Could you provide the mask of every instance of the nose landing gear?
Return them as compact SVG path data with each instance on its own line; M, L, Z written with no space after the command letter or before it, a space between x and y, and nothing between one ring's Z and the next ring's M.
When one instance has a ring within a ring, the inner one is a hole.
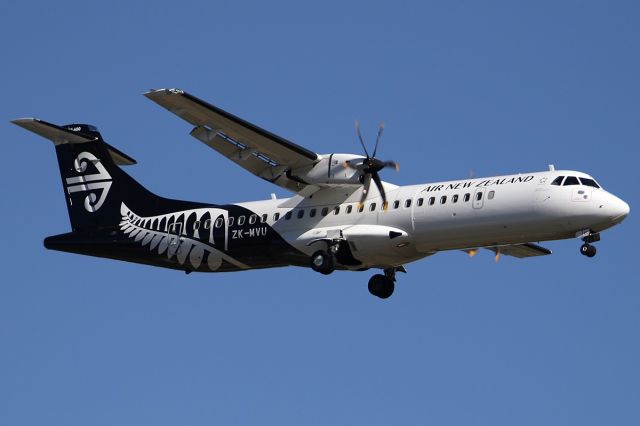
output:
M593 257L595 256L597 251L595 246L592 245L588 243L583 243L585 244L581 245L580 250L581 254L582 254L588 257Z
M590 232L582 238L583 243L580 248L580 253L590 258L595 256L597 251L595 246L590 244L595 242L600 241L600 233L590 233Z

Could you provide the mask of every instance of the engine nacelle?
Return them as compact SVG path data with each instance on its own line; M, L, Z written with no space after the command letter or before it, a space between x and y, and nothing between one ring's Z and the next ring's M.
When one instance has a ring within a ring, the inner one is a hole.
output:
M291 177L299 179L309 184L323 187L360 185L362 173L354 168L346 167L344 163L347 161L358 162L352 160L363 160L367 157L351 154L329 154L322 155L320 160L311 167L306 167L290 170Z

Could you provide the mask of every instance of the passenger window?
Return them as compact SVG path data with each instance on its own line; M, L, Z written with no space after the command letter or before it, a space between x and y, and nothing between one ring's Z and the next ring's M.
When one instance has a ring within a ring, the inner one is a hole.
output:
M362 213L364 209L364 204L360 204L358 207L358 213Z
M565 176L559 176L553 180L551 184L552 185L560 186L564 177Z
M430 197L428 201L428 205L430 206L434 205L435 201L435 197Z
M468 202L470 199L470 195L469 193L465 193L465 194L463 198L464 202Z
M445 204L447 200L447 196L442 196L440 200L440 204Z
M422 206L424 202L424 199L423 198L419 198L417 202L418 207L419 206Z
M336 206L333 210L334 215L338 215L340 211L340 207L338 206Z
M309 216L312 218L316 216L316 214L317 210L314 208L313 207L310 211Z
M592 179L582 177L580 178L579 178L582 184L583 185L592 187L596 188L600 188L600 186Z
M458 201L458 194L456 194L452 196L452 201L453 203L457 203Z
M395 200L393 203L393 209L397 209L399 206L400 202L399 200Z
M475 197L477 201L478 201L482 200L483 192L479 191L480 192L477 192Z
M200 227L200 221L196 221L193 223L193 227L194 231L199 229Z
M210 229L211 225L211 221L212 220L208 219L204 222L204 229Z
M285 219L288 220L290 220L292 216L292 212L290 211L288 211L285 215Z
M261 218L261 223L266 223L268 218L268 215L267 214L263 214Z
M274 214L273 217L274 222L278 220L279 220L280 216L280 213L278 212Z
M579 185L579 181L578 181L577 177L573 176L568 176L565 180L563 184L563 186L578 185Z
M238 218L238 226L242 226L245 222L245 216L243 215Z
M324 207L323 209L322 207L321 214L322 216L326 216L328 213L328 207Z
M488 199L493 199L495 195L495 190L494 192L493 190L489 192L488 195Z
M300 219L302 219L304 216L304 209L300 209L297 214L297 218Z
M371 203L370 206L369 210L371 211L375 211L376 205L376 203Z
M253 214L249 217L249 224L255 224L257 220L257 215Z
M346 208L346 214L350 214L352 211L352 205L348 205Z
M405 208L409 208L411 205L412 201L411 199L407 199L405 202Z
M228 220L228 226L233 226L235 221L235 217L229 217Z
M224 219L221 217L220 217L215 221L214 226L216 228L221 228L223 224Z

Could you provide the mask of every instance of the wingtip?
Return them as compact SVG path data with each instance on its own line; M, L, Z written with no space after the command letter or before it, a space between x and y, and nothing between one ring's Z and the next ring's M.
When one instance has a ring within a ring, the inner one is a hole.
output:
M23 118L20 118L9 121L14 124L19 125L22 123L25 123L30 122L39 121L38 119L31 117L27 117Z
M175 95L173 94L181 95L186 94L184 90L176 88L162 88L160 89L152 89L142 94L146 97L152 100L162 97L170 95Z

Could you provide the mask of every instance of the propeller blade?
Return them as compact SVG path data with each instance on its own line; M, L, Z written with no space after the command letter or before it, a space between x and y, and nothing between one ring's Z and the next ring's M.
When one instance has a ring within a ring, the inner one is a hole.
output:
M387 168L392 168L399 172L400 169L400 165L397 163L393 161L387 161L384 163L384 167Z
M497 248L495 252L496 252L495 259L496 264L498 261L499 263L499 261L501 257L501 253L499 248Z
M382 198L383 204L383 209L386 211L388 208L388 204L385 191L382 184L381 180L377 172L372 172L372 177L379 191Z
M478 249L468 249L470 250L465 250L467 254L471 257L473 257L477 255L478 251Z
M355 127L360 143L364 150L367 157L367 158L371 158L370 157L366 148L362 135L361 136L360 125L359 123L356 119L355 123Z
M368 194L372 177L371 173L367 173L364 175L364 179L361 198L358 204L358 209L359 209L363 206Z
M378 146L381 136L382 133L384 129L384 122L383 122L379 124L378 130L375 145L372 157L375 157L377 152Z

